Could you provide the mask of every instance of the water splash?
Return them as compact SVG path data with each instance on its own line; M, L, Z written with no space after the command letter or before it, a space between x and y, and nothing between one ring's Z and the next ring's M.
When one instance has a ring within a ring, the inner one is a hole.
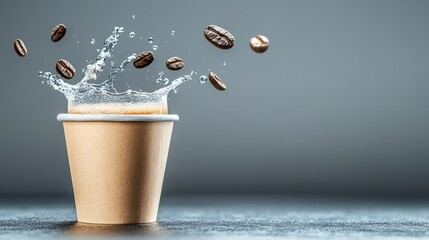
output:
M100 83L93 83L97 78L97 74L104 70L106 59L110 58L112 51L118 43L120 35L124 32L124 27L115 27L110 35L104 42L104 47L100 50L95 62L88 64L84 73L84 77L75 85L64 82L58 75L48 72L39 71L38 76L48 81L45 82L55 90L64 94L68 101L69 113L142 113L142 109L147 109L150 113L163 114L167 113L167 97L169 92L174 91L181 84L192 79L193 71L189 74L171 81L167 78L162 77L165 73L161 72L156 82L161 83L166 86L153 92L136 91L129 89L124 92L118 92L113 85L115 78L138 56L134 53L126 58L119 66L115 66L114 61L110 62L110 66L113 70L109 74L107 79Z
M93 38L92 38L90 43L92 44L92 45L96 43L96 40Z

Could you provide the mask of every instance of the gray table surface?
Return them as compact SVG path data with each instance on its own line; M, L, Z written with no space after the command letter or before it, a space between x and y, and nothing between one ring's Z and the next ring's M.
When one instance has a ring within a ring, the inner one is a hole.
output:
M416 202L406 201L400 202L384 201L350 200L278 197L261 197L243 196L241 197L167 197L162 199L157 223L144 225L106 226L89 225L77 223L73 202L69 200L58 200L52 199L38 200L0 199L0 239L81 239L85 238L144 239L254 239L267 238L314 239L390 239L429 238L429 202Z

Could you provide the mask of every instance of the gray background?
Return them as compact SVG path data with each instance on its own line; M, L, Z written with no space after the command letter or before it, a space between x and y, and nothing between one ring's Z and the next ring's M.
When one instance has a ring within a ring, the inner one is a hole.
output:
M67 111L65 97L42 84L37 75L38 70L53 70L54 63L60 58L66 58L80 71L96 54L96 50L114 26L123 26L127 29L114 54L119 61L134 52L150 49L146 39L152 35L160 48L156 52L157 61L149 67L150 73L131 69L122 74L118 84L129 83L132 88L153 89L153 78L163 67L163 60L175 54L185 59L186 67L178 74L167 73L170 79L193 70L200 75L212 69L224 80L228 87L227 92L218 92L208 84L200 84L196 79L181 86L178 94L171 94L170 112L179 114L181 118L174 131L164 186L165 194L184 194L261 193L423 197L429 195L429 1L225 1L12 1L0 0L0 52L2 76L0 82L0 195L59 195L72 193L62 126L56 119L56 114ZM207 24L217 24L231 31L236 37L236 46L229 51L216 49L205 40L201 32ZM265 35L272 41L269 51L261 55L250 52L248 40L257 33ZM67 35L59 44L50 42L50 31L57 23L65 23L69 29ZM24 40L29 50L28 57L18 58L12 48L12 42L18 37ZM127 36L130 31L136 31L136 37L131 39ZM90 45L91 38L96 39L96 44ZM177 31L175 36L170 35L171 30ZM73 83L82 76L78 74Z

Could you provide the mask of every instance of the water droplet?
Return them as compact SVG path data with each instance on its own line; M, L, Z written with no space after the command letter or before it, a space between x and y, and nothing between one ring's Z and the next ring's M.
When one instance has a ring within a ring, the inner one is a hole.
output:
M112 69L115 68L115 64L112 60L111 63L112 64L110 64Z
M148 40L149 44L152 44L153 42L153 37L150 37Z
M152 48L155 52L158 48L158 46L157 45L153 45Z
M175 35L175 31L173 29L171 32L172 37L173 36Z
M202 75L199 79L200 83L203 84L206 82L207 82L207 76Z
M163 83L165 85L167 85L169 83L169 79L168 78L164 78Z
M223 62L223 66L226 66L226 62Z
M85 72L85 68L82 68L82 71L80 72L84 73Z
M135 32L130 32L129 35L130 38L134 38L135 36Z
M43 84L46 82L44 81L40 82Z
M135 15L132 15L132 19L135 19Z
M129 89L125 92L129 95L133 92L131 91L133 90Z
M96 40L93 38L92 38L90 43L93 44L95 44Z
M176 95L178 91L178 90L177 86L176 88L173 89L173 91Z
M161 72L157 74L159 75L157 79L156 78L156 83L161 83L162 80L163 82L162 76L163 78L164 72Z
M39 77L42 77L43 75L43 71L39 71L38 74Z
M79 44L79 41L76 42Z

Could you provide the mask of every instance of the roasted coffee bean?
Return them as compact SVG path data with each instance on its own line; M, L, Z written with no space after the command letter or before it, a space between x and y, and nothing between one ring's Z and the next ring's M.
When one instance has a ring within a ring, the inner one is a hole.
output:
M267 37L260 35L258 35L254 37L250 40L250 46L253 51L257 53L262 53L266 51L268 49L269 45L269 41Z
M27 49L24 43L21 39L16 39L14 42L13 47L14 45L14 49L17 54L22 57L26 56L27 52Z
M51 34L51 39L53 42L57 42L61 40L65 35L67 31L66 26L63 24L59 24L53 28Z
M218 26L214 25L209 25L209 26L205 28L204 32L205 38L215 46L222 49L229 49L233 47L235 39L233 35L226 30Z
M185 66L184 61L180 58L176 56L170 58L166 61L166 65L168 69L175 71L175 70L179 70Z
M226 90L226 86L223 82L215 73L211 72L210 72L208 77L212 85L217 89L221 91L222 91Z
M61 59L57 62L56 66L56 70L60 76L61 75L63 78L67 79L70 79L74 77L75 73L75 69L67 60Z
M137 68L143 68L148 66L153 62L154 58L154 54L150 51L145 51L141 53L136 57L136 58L133 63L134 67Z

